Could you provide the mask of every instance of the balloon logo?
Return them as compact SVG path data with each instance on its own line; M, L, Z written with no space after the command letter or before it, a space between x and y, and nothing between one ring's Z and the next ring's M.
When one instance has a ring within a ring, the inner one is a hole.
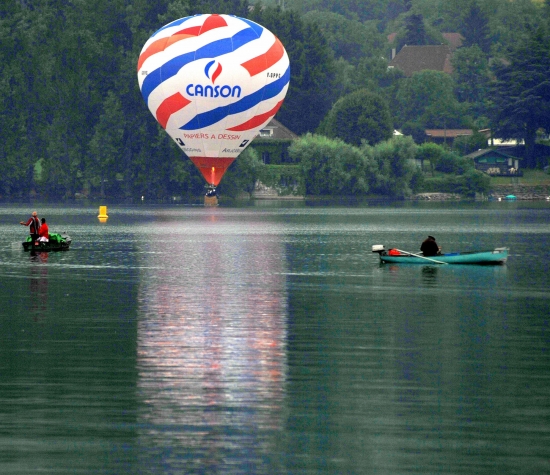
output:
M145 44L138 60L138 81L142 95L153 116L198 168L211 187L217 186L226 170L281 107L289 85L290 69L288 56L281 42L269 30L249 20L229 15L202 14L179 19L166 25L153 34Z

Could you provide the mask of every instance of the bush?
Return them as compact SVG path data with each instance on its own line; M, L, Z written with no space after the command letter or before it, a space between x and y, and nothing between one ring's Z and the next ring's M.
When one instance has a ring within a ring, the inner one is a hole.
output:
M425 178L420 189L425 192L456 193L471 197L478 193L488 193L490 185L490 177L482 172L472 169L461 175L445 175L431 178Z
M422 123L409 121L404 124L401 129L402 133L407 136L411 136L417 144L421 144L425 142L426 138L426 133L425 131L426 127Z
M475 151L482 149L487 148L488 144L487 136L478 132L474 132L474 134L470 136L461 136L457 137L454 141L453 147L458 154L462 155L466 155Z
M306 193L312 195L358 195L366 194L369 190L369 185L367 177L375 173L376 167L375 163L358 148L348 144L338 139L334 140L318 135L308 134L300 139L295 141L289 149L289 155L301 165L305 189Z
M251 193L254 189L255 183L265 166L259 157L259 153L254 148L250 147L243 151L228 169L220 185L220 191L225 195L231 197L236 197L240 192L244 191Z
M305 192L305 187L302 172L300 165L267 165L262 168L258 179L265 185L278 190L279 194L286 195L294 194L299 195L303 195Z
M457 153L449 151L444 151L437 161L435 165L435 170L445 173L451 173L459 175L462 175L468 171L474 169L474 165L472 160L459 156Z

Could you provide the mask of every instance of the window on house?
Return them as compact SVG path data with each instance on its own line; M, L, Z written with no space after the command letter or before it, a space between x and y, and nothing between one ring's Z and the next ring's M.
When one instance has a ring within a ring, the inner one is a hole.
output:
M271 137L273 134L273 129L261 129L260 132L260 137Z
M269 152L264 152L266 151L262 152L262 160L264 164L269 164L270 162L270 156Z

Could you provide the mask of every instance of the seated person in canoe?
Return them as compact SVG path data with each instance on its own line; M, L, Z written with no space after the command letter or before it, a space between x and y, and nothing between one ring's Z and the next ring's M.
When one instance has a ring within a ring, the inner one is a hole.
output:
M423 241L421 245L420 249L424 256L435 256L439 254L440 254L441 249L438 245L434 237L432 236L428 236L428 238Z

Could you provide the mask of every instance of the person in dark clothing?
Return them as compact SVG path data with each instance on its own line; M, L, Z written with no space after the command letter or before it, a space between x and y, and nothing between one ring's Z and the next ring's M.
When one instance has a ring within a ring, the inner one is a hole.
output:
M21 220L20 224L25 226L29 226L29 231L32 241L36 243L37 240L38 242L39 236L40 222L37 215L37 211L33 211L31 217L25 222Z
M440 248L437 243L434 237L432 236L428 236L428 238L423 241L421 245L420 249L424 256L435 256L440 253Z

